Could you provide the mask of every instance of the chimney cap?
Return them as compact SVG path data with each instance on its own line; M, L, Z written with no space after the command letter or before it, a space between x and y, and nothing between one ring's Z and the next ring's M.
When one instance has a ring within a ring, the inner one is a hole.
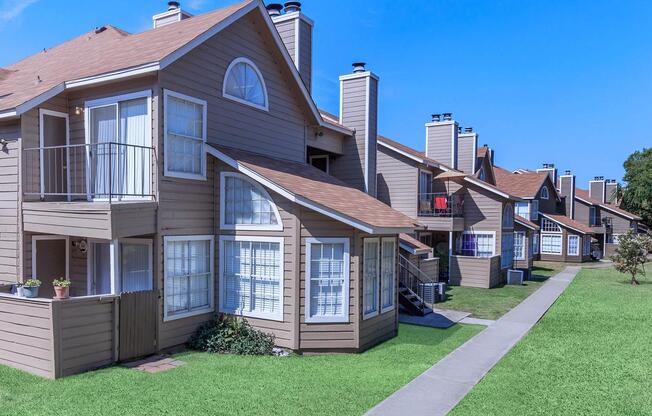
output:
M464 132L467 133L472 133L473 131L473 127L466 127L465 129L464 127Z
M488 148L489 147L488 144L485 143L483 146L483 147Z
M604 176L595 176L594 179L596 181L604 181Z
M446 121L451 121L452 119L452 113L443 113L443 120Z
M366 67L366 62L355 62L351 65L353 66L353 71L354 73L358 73L365 72L366 70L365 65Z
M168 11L175 10L180 8L180 2L178 1L168 1Z
M301 11L301 2L297 1L289 1L284 3L286 13L298 12Z
M433 114L431 115L432 119L433 122L437 122L441 121L441 114Z
M266 8L270 16L280 16L282 12L283 8L283 5L279 3L271 3L266 6Z
M571 175L571 170L565 170L565 175Z

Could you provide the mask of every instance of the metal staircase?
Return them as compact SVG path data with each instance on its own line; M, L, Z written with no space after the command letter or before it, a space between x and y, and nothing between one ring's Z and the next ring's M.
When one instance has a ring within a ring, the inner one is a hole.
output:
M409 315L424 316L432 312L432 309L424 303L425 293L431 280L415 265L402 255L399 255L399 304Z

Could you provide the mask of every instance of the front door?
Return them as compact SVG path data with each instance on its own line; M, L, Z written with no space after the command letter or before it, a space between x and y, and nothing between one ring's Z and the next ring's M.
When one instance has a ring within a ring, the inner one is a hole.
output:
M52 282L56 279L65 279L67 276L67 240L63 237L39 236L34 236L32 244L32 277L41 281L42 284L39 290L39 297L48 298L52 298L54 294Z

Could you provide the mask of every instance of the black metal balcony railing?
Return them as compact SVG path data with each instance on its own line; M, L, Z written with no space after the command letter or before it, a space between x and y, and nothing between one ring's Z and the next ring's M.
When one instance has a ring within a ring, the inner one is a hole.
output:
M153 147L119 143L108 142L104 143L32 148L23 150L26 179L24 181L24 195L29 196L38 196L43 200L115 200L153 197L152 184L152 163L154 156Z
M463 217L463 207L464 199L462 195L450 195L446 193L421 193L418 197L418 216L435 217Z

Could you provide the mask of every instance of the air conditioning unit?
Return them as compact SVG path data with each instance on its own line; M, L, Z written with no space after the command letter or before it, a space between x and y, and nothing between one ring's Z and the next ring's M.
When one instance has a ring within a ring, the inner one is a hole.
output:
M507 272L507 284L510 285L523 285L524 275L524 271L520 270L515 270L509 269Z
M424 303L431 304L435 304L438 300L438 283L432 282L425 282L423 283L419 283L420 288L419 288L423 296L422 299Z

